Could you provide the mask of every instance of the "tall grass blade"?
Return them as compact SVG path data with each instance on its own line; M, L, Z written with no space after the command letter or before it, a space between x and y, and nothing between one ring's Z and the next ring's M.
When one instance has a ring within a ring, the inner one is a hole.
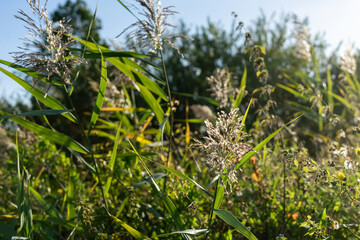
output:
M81 153L89 153L89 151L83 146L79 143L68 136L58 132L52 131L52 130L31 122L30 122L19 117L12 117L12 120L25 128L33 132L38 135L43 137L48 140L58 144L72 149ZM0 111L0 115L6 116L10 115L10 114Z
M248 115L249 109L250 109L253 98L251 98L246 111L244 115L242 120L242 124L246 125L245 124L245 122Z
M241 159L236 165L237 168L239 168L243 166L250 158L263 148L266 143L268 142L278 133L285 127L295 121L303 115L301 115L290 121L286 124L274 132L264 140L257 145L253 150L249 152L242 158Z
M47 202L46 201L41 195L41 194L36 191L35 189L30 186L30 188L29 186L30 191L37 201L42 205L46 212L50 214L53 217L57 219L61 219L60 214L56 209Z
M176 225L179 230L185 230L184 223L177 209L174 204L169 197L162 192L159 186L156 182L151 172L139 154L130 141L128 141L131 146L133 150L137 155L141 163L145 169L148 175L150 176L152 185L163 201L167 210L174 221ZM186 234L182 234L183 238L187 239L191 239L191 237Z
M62 114L64 113L74 111L72 110L33 110L31 111L30 111L18 114L2 116L0 116L0 120L4 119L13 118L11 117L28 116L36 116L53 115L57 115Z
M133 62L128 59L126 59L126 63L123 62L118 59L120 58L111 57L105 58L110 62L117 68L126 75L131 78L138 83L142 84L151 91L159 96L166 101L169 101L166 95L162 89L153 81L145 75L135 70L137 67L139 70L143 70L140 66ZM87 47L91 50L102 51L100 52L105 51L105 52L110 51L109 49L103 46L99 45L89 42L87 42L81 39L74 37L72 38L76 40ZM125 57L124 60L125 62Z
M108 212L107 212L110 217L118 223L124 228L134 237L137 239L141 239L141 240L145 239L150 240L150 238L149 238L137 230L133 228L121 220L117 218L118 217L112 215Z
M233 108L239 108L240 105L245 94L246 85L247 73L247 69L245 64L244 71L244 72L241 80L239 92L237 95L235 100L233 104Z
M333 111L334 107L334 101L332 95L329 93L333 93L333 83L330 70L328 66L327 67L327 97L328 103L330 107L331 111Z
M105 95L105 93L107 82L107 69L105 60L103 56L101 56L101 75L100 82L97 99L96 100L95 107L92 113L91 119L89 125L88 133L88 137L90 134L92 129L94 128L102 107Z
M154 236L155 238L162 237L166 237L177 234L188 234L197 236L198 235L204 234L208 232L208 229L186 229L188 230L178 231L177 231L169 233L161 234Z
M251 240L257 240L257 239L249 229L248 229L243 225L241 223L233 214L226 210L222 209L214 209L214 212L225 222L229 225L233 227L240 233L248 239Z
M0 60L0 63L12 68L21 72L29 76L44 82L49 83L60 86L63 84L53 79L48 79L47 77L42 74L38 72L21 66L14 63L9 62L4 60Z
M67 110L60 102L51 96L49 96L45 97L45 93L38 89L34 86L32 86L28 83L19 77L12 73L0 67L0 71L7 75L7 76L11 78L20 85L37 99L45 105L52 109L57 110ZM61 114L73 122L77 122L76 118L70 113L68 112Z
M32 219L32 211L30 206L29 191L29 186L30 182L28 178L28 175L20 159L20 155L18 141L18 135L16 132L16 141L17 163L18 182L17 189L17 206L20 223L20 234L25 237L29 238L32 231L33 224ZM26 181L26 186L25 184Z
M104 189L104 195L107 196L111 185L113 172L117 156L117 150L119 142L120 135L121 129L121 124L119 124L116 134L114 143L113 150L111 155L110 164L110 173L106 181Z

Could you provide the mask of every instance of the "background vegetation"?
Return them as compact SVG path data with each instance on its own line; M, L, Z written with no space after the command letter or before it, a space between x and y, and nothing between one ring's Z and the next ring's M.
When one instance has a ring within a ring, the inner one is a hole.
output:
M99 33L101 22L87 8L84 0L68 1L49 16L36 1L29 1L30 10L19 15L34 31L37 41L24 42L31 50L16 54L14 64L1 60L0 71L18 83L32 95L31 107L18 102L14 107L2 99L0 115L0 238L7 239L276 239L359 239L359 183L360 83L357 77L358 53L351 49L344 53L325 54L326 40L318 36L310 36L306 29L307 22L287 14L275 21L272 28L266 28L267 17L261 15L253 25L242 24L235 12L233 30L228 32L210 21L207 25L192 31L182 22L174 29L167 25L166 17L174 13L172 8L163 8L152 0L138 0L137 10L131 10L137 24L120 35L128 38L127 43L120 46L102 39ZM43 27L33 28L38 22L26 17L32 9ZM70 18L71 28L63 27ZM10 73L3 66L13 68ZM118 1L129 12L128 6Z

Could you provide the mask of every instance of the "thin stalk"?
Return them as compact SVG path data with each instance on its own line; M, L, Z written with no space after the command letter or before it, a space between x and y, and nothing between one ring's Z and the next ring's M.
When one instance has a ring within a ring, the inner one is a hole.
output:
M286 157L283 157L283 223L281 231L281 233L284 233L285 228L286 224Z
M215 191L213 203L210 215L209 214L208 225L209 227L208 228L209 230L206 235L205 239L207 239L209 233L211 228L213 215L213 211L215 206L216 197L218 189L218 184L219 186L221 176L219 176L219 178L217 180Z
M164 76L166 83L168 94L170 106L170 117L169 115L170 121L170 128L169 143L167 159L166 166L168 167L169 162L171 154L172 139L173 129L174 118L172 108L172 98L171 93L170 86L166 70L166 68L163 53L161 49L160 48L160 53L163 70ZM166 179L165 177L163 190L165 193L166 189L167 177Z
M100 178L99 172L98 165L93 153L91 146L91 142L88 136L85 132L85 130L74 105L71 98L68 90L66 86L64 85L63 84L64 89L69 101L71 108L72 108L77 120L77 124L78 124L85 139L88 146L88 149L90 153L92 160L94 164L96 175L98 179L99 183L99 185L105 204L105 208L108 209L108 206L106 198L104 193L103 186L103 185Z

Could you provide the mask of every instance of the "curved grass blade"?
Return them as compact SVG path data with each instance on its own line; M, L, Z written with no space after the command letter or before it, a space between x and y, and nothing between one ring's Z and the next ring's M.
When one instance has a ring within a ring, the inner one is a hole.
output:
M194 184L195 185L207 194L208 196L213 197L215 197L203 187L194 180L182 173L178 171L165 166L160 164L158 164L160 167L166 170L171 173L175 174L177 176Z
M237 95L235 100L233 104L233 108L238 108L240 105L245 94L246 83L247 75L247 69L245 64L244 71L244 72L241 80L239 92Z
M97 50L89 49L85 49L84 59L85 58L101 58L101 55L105 56L103 57L107 57L132 58L149 58L150 56L133 52L123 51L114 51L109 49L107 50L102 50L102 54ZM83 51L83 49L77 48L69 48L68 50L72 51L77 52Z
M36 116L53 115L58 115L64 113L74 111L72 110L32 110L34 111L30 111L18 114L2 116L0 116L0 120L4 119L13 118L11 117L28 116Z
M110 173L106 181L104 188L104 195L107 196L111 185L112 179L113 178L112 176L116 160L117 156L117 150L120 137L121 127L121 123L120 123L117 130L114 143L113 150L111 156L110 163Z
M257 240L257 239L249 229L248 229L243 225L241 223L233 214L226 210L222 209L214 209L214 212L225 222L229 225L233 227L240 233L248 239L251 240Z
M221 184L220 183L217 187L217 189L215 197L213 209L218 209L220 207L222 200L223 199L225 190L223 185Z
M163 137L164 129L168 120L168 116L166 116L163 121L160 125L161 143L163 147Z
M121 0L120 0L117 1L131 14L139 21L141 20L126 6Z
M95 105L95 107L92 113L91 120L90 120L88 132L87 131L88 137L90 134L92 129L93 129L95 125L101 110L103 104L107 82L107 69L105 60L102 55L101 58L101 73L99 89L98 94Z
M334 102L333 97L329 94L333 92L333 83L330 70L328 65L327 68L327 87L328 103L332 112L333 108L334 108Z
M16 195L17 195L17 204L18 214L20 222L20 234L24 236L29 237L33 229L33 224L32 211L30 206L29 187L28 189L30 178L29 180L28 174L20 159L19 147L18 142L18 135L16 132L16 143L17 161L18 183Z
M55 209L57 208L52 207L41 195L41 194L36 191L33 187L29 186L30 191L35 198L51 216L55 218L60 218L60 213Z
M83 158L82 157L78 152L73 150L69 148L67 148L78 160L85 164L86 167L94 174L96 174L96 172L94 168Z
M136 69L138 65L135 63L129 60L132 64L136 64L131 66L129 62L125 63L121 62L118 58L112 57L108 57L110 58L105 58L110 62L117 68L126 75L131 78L138 83L142 83L147 88L151 91L159 96L166 101L169 101L166 95L162 89L153 81L145 75L135 70ZM78 41L82 44L89 48L89 49L97 51L101 50L102 51L109 51L109 49L103 46L99 45L89 42L87 42L83 40L72 36L72 38Z
M44 138L49 140L60 145L70 148L81 153L89 153L89 151L83 146L79 143L68 136L58 132L53 131L49 129L34 123L30 122L19 117L12 117L12 121L13 121L40 136L44 137ZM10 114L0 111L0 115L5 115L9 116Z
M160 124L161 123L162 123L164 119L164 113L160 105L156 100L154 97L147 88L140 84L137 84L140 90L141 95L145 98L144 99L150 107L154 113L156 118ZM170 126L168 122L167 122L165 126L165 129L168 134L170 131Z
M301 98L307 101L309 101L308 97L307 97L295 90L289 87L282 84L277 84L277 86L287 91L292 94Z
M9 62L4 60L0 60L0 63L12 68L30 76L37 79L47 83L51 83L55 85L61 86L63 84L59 82L51 79L49 79L45 76L38 72L21 66L14 63Z
M242 158L241 159L236 165L237 168L239 168L243 166L249 159L264 147L264 145L268 142L279 132L286 126L290 124L302 116L304 115L301 115L290 121L286 124L274 132L264 140L256 146L253 150L249 152Z
M246 125L245 124L245 122L250 108L253 98L251 98L251 99L248 106L246 111L242 120L242 124Z
M156 182L151 172L145 163L142 158L129 140L128 141L131 146L133 150L138 156L139 160L145 169L148 175L150 176L152 185L156 191L162 199L168 212L169 212L176 225L179 230L185 230L184 225L184 223L177 209L174 204L169 197L162 192L159 186ZM192 239L186 234L182 234L182 236L186 239Z
M129 64L122 63L121 61L115 58L108 58L106 59L110 62L117 68L126 75L138 83L142 83L145 87L151 91L156 94L164 100L169 102L168 98L162 89L153 81L150 78L134 69L133 67L129 66Z
M141 239L141 240L145 239L150 240L150 238L149 238L137 230L133 228L121 220L109 213L107 209L105 207L105 209L110 217L115 220L115 222L121 223L119 224L128 231L131 235L137 239Z
M151 181L151 177L148 176L146 177L142 180L134 185L134 190L140 186L150 181ZM154 179L157 180L166 176L166 174L162 173L156 173L154 174L153 175Z
M195 236L207 233L208 231L208 229L186 229L188 230L178 231L177 231L169 233L161 234L154 236L154 238L161 237L165 237L177 234L184 234L195 235Z
M45 93L33 86L32 86L28 83L19 77L12 73L0 67L0 71L2 72L15 81L30 93L37 99L45 105L55 110L67 110L60 102L51 96L44 97ZM63 116L67 118L73 122L77 122L76 118L71 114L71 113L67 112L62 114Z
M356 107L352 105L349 101L342 97L332 92L327 93L329 94L335 98L337 100L348 108L354 110L352 111L356 111Z

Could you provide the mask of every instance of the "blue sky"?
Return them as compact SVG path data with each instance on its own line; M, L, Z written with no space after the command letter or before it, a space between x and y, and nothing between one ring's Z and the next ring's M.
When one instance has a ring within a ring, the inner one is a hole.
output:
M260 8L268 16L275 12L279 17L281 13L294 13L298 15L300 19L307 17L309 18L309 28L311 33L326 32L325 39L330 45L330 49L334 49L341 40L350 45L360 48L360 29L358 26L360 22L360 1L356 0L346 0L342 1L334 0L304 0L300 1L280 0L254 0L250 1L238 0L163 0L161 5L166 6L172 5L179 14L170 21L176 23L179 19L183 19L187 24L193 27L205 25L209 17L213 22L218 22L226 29L230 29L233 18L231 12L236 12L241 20L248 26L260 15ZM28 12L27 0L14 0L10 1L2 0L0 4L0 29L1 33L0 42L0 59L12 61L9 52L17 51L17 47L22 45L20 38L24 37L27 34L23 23L18 20L13 16L20 8ZM98 10L97 15L102 21L103 29L100 34L107 40L112 39L135 20L130 14L126 12L116 0L87 0L90 9L94 10L98 3ZM15 100L17 95L22 96L24 92L17 84L0 73L0 98L5 97L11 101ZM48 0L48 11L51 12L61 3L65 3L65 0ZM132 0L125 1L129 3L135 2Z

